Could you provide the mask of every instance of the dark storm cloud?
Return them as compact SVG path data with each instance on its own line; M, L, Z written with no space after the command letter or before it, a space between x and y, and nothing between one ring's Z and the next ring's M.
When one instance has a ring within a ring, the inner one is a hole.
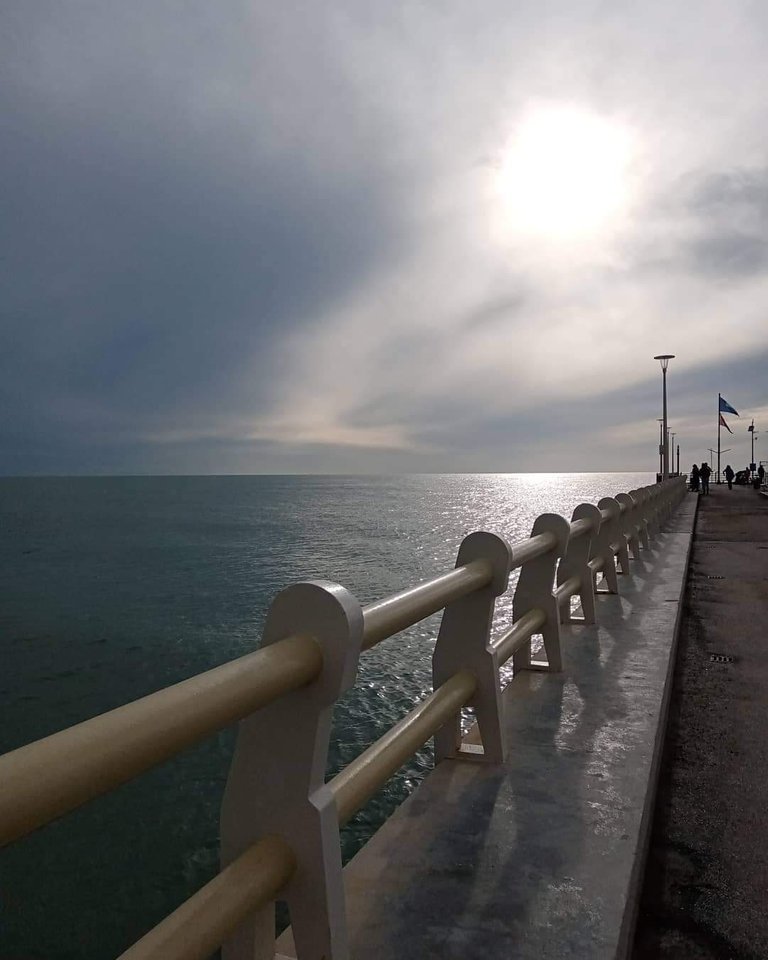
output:
M5 416L5 452L26 442L30 448L80 440L84 431L100 442L120 435L125 441L167 420L203 411L208 415L259 404L280 372L267 358L275 340L312 320L388 255L397 238L394 203L386 179L377 174L375 153L351 167L313 157L303 138L304 114L284 114L281 69L264 70L255 83L236 61L259 60L259 31L238 36L233 22L211 16L206 4L25 4L8 5L3 13L2 174L0 181L0 318L4 343L0 365L0 386ZM312 123L312 110L327 110L327 127L345 136L344 89L328 75L314 103L302 102ZM229 4L248 23L246 4ZM261 61L279 59L280 51L263 51ZM198 105L212 89L213 107Z

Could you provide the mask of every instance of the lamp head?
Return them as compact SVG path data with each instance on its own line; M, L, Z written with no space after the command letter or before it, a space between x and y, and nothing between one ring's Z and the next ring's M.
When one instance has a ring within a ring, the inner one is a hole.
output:
M675 355L658 355L653 358L660 361L662 370L666 371L668 364L669 360L675 357Z

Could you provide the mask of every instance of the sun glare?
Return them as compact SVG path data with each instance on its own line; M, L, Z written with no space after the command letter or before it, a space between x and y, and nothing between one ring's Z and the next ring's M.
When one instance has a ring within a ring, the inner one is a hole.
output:
M628 169L632 154L632 136L627 128L587 110L569 106L539 106L525 114L507 144L499 171L497 188L500 195L506 232L537 234L555 239L577 238L597 233L617 220L630 199Z

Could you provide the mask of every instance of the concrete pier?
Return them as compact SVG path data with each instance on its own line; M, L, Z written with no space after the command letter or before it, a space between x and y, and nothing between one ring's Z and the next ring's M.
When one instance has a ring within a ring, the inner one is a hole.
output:
M599 625L563 627L563 673L521 672L504 691L506 722L513 750L503 765L461 761L443 761L344 870L353 959L399 960L403 957L467 960L495 957L609 960L630 950L664 733L696 503L692 495L683 501L652 550L632 562L631 575L620 578L621 595L599 597ZM280 955L293 956L289 931L277 943Z
M710 497L701 497L691 562L686 606L683 614L673 698L652 839L634 955L635 959L757 960L768 957L768 866L765 853L768 840L768 529L768 500L750 488L712 485Z

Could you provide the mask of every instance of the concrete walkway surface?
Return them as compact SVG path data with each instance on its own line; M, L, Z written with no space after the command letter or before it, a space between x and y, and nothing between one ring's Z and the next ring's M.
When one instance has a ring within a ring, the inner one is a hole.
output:
M672 958L703 960L766 960L768 949L768 500L750 488L712 486L710 496L701 498L692 555L666 747L633 960Z
M624 955L630 946L658 770L695 509L696 497L687 497L648 554L632 562L632 574L620 578L621 595L598 598L599 625L563 627L563 673L521 672L505 690L504 700L512 750L504 765L462 761L443 761L344 870L353 960L515 958L600 960ZM277 952L291 956L290 933L280 939Z

